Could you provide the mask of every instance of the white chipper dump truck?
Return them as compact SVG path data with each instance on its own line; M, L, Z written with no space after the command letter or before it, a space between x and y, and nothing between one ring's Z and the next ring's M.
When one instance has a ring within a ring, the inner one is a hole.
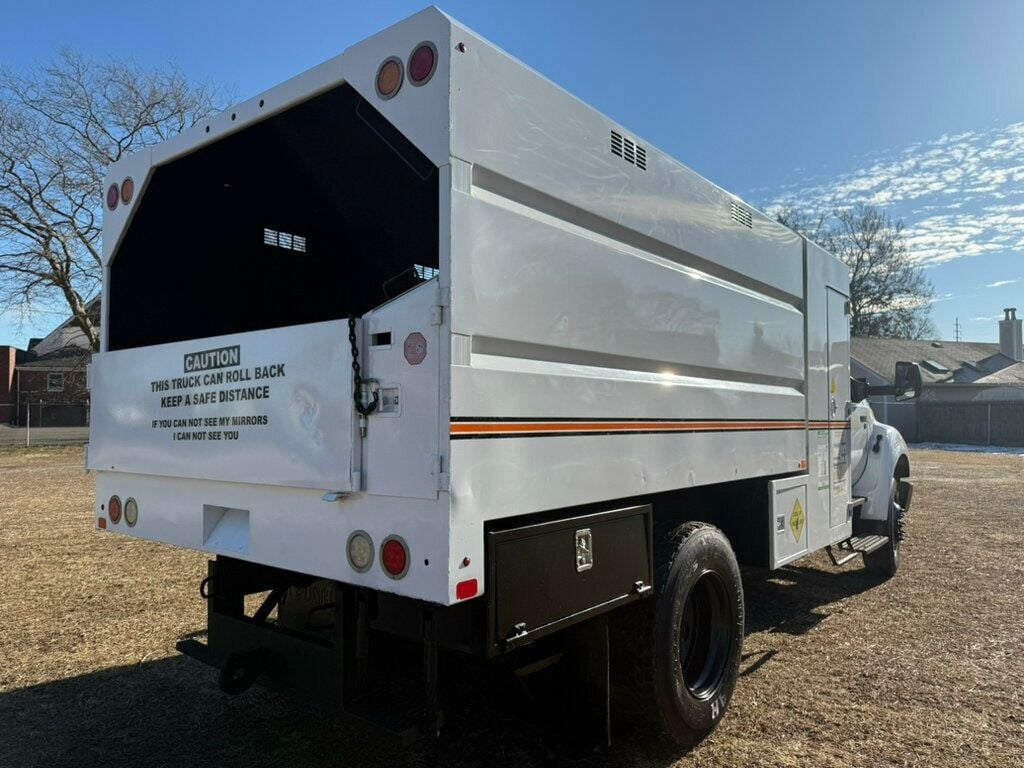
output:
M704 737L724 715L737 680L745 624L740 564L776 568L825 547L837 562L856 556L884 576L897 570L902 517L912 499L906 446L896 430L874 421L860 381L850 395L847 270L836 258L712 184L432 7L346 50L341 55L110 168L105 203L102 350L91 363L92 428L87 465L96 475L95 525L102 530L204 551L214 556L200 590L208 605L208 636L180 642L180 650L219 669L222 689L236 694L258 680L406 738L437 733L444 717L437 670L439 650L506 664L525 679L555 668L583 732L607 741L611 701L626 700L629 714L686 746ZM391 653L412 646L418 661L396 700ZM891 393L901 399L920 393L920 371L901 363Z

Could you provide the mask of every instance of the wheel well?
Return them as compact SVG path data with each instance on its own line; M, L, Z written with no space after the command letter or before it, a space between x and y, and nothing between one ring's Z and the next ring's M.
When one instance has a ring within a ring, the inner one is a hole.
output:
M726 483L704 486L659 494L652 499L654 510L655 537L663 536L681 524L688 522L704 522L718 527L729 541L739 563L748 566L768 567L770 563L769 543L770 539L769 490L769 478L753 478Z
M894 472L894 477L897 479L901 479L909 477L910 473L910 466L908 457L904 454L898 458Z

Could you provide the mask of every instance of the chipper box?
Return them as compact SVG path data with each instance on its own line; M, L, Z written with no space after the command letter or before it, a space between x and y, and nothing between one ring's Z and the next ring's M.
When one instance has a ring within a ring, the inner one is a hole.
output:
M209 552L209 574L198 587L208 607L207 637L182 641L179 650L219 669L221 687L235 694L257 681L406 739L439 732L445 707L438 652L476 656L529 679L556 678L547 695L565 696L582 732L606 742L613 705L685 745L698 741L723 718L737 679L745 625L740 564L776 568L826 547L836 561L856 556L885 576L897 569L902 518L912 498L906 447L896 430L876 422L849 370L849 276L841 261L706 180L432 7L355 45L337 57L111 167L105 201L102 348L91 363L91 433L87 465L96 475L95 525L102 530ZM890 394L902 399L919 393L920 371L901 363ZM398 655L416 659L396 686Z

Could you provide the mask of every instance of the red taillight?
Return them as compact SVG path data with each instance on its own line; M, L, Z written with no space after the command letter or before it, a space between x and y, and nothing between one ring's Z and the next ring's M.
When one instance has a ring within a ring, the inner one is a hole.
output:
M408 569L409 562L408 549L400 538L392 536L385 540L381 547L381 562L384 569L389 576L396 579L404 576Z
M111 210L117 209L120 193L117 183L112 183L108 189L106 199L107 207Z
M379 96L383 99L389 99L396 95L401 86L403 77L402 64L400 60L396 57L390 57L383 62L378 70L376 80L376 89Z
M126 177L121 184L120 196L121 200L124 204L128 204L132 199L134 192L134 180L130 177Z
M471 598L476 596L478 591L478 580L474 578L457 583L456 588L456 599L461 600Z
M110 499L107 506L107 511L110 521L115 524L120 521L122 514L122 508L121 501L118 496L114 495Z
M434 73L437 62L437 53L433 43L425 42L419 45L410 56L408 66L409 78L414 85L421 85L427 82Z

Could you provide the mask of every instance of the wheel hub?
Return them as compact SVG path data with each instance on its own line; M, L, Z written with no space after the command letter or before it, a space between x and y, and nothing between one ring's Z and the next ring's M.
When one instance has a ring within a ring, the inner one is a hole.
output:
M680 660L685 684L691 695L699 699L708 699L715 695L725 673L733 637L732 609L727 591L718 575L712 572L706 572L699 577L692 587L685 602L680 628Z

